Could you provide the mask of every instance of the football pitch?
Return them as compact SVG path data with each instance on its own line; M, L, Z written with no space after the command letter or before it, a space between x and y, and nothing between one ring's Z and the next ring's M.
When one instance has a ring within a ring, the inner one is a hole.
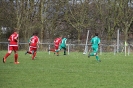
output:
M101 55L99 55L101 62L97 62L95 58L96 57L92 57L88 58L87 55L83 55L82 52L72 52L71 51L69 55L63 55L63 51L60 52L60 56L56 56L51 51L50 55L46 52L42 51L38 51L35 60L31 60L31 56L29 54L25 55L25 51L19 51L19 60L20 64L14 64L14 55L13 51L12 53L7 59L5 65L2 61L3 56L5 55L7 51L0 51L0 59L1 57L0 66L0 88L133 88L133 56L132 52L129 56L124 56L124 53L119 53L115 55L112 54L114 53L104 53Z

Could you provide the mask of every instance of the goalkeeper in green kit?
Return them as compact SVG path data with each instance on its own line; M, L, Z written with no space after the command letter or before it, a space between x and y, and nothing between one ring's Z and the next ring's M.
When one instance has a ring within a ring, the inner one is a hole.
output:
M64 37L62 40L60 46L59 44L59 49L55 51L58 52L62 49L64 49L64 55L66 55L66 44L67 38Z
M91 56L96 56L96 60L99 62L101 62L101 61L98 55L98 50L100 42L100 38L98 37L98 33L95 33L95 36L90 40L91 44L92 51L93 52L89 53L88 58Z

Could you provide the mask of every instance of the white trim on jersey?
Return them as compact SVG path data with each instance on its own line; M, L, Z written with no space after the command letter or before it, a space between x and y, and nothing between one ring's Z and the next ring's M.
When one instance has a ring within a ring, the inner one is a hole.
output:
M38 47L31 46L29 47L36 48Z
M17 45L8 45L11 46L19 46Z

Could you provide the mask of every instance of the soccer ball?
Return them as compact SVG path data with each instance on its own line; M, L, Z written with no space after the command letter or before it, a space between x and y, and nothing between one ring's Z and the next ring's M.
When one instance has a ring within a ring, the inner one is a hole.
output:
M87 52L83 52L84 56L86 53Z

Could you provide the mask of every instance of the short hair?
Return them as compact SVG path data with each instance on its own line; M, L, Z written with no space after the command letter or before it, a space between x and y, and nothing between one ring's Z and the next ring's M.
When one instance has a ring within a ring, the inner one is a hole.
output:
M98 36L98 33L95 33L95 36Z
M14 32L18 32L20 30L18 28L14 28Z
M38 32L37 31L32 34L34 35L38 35Z

